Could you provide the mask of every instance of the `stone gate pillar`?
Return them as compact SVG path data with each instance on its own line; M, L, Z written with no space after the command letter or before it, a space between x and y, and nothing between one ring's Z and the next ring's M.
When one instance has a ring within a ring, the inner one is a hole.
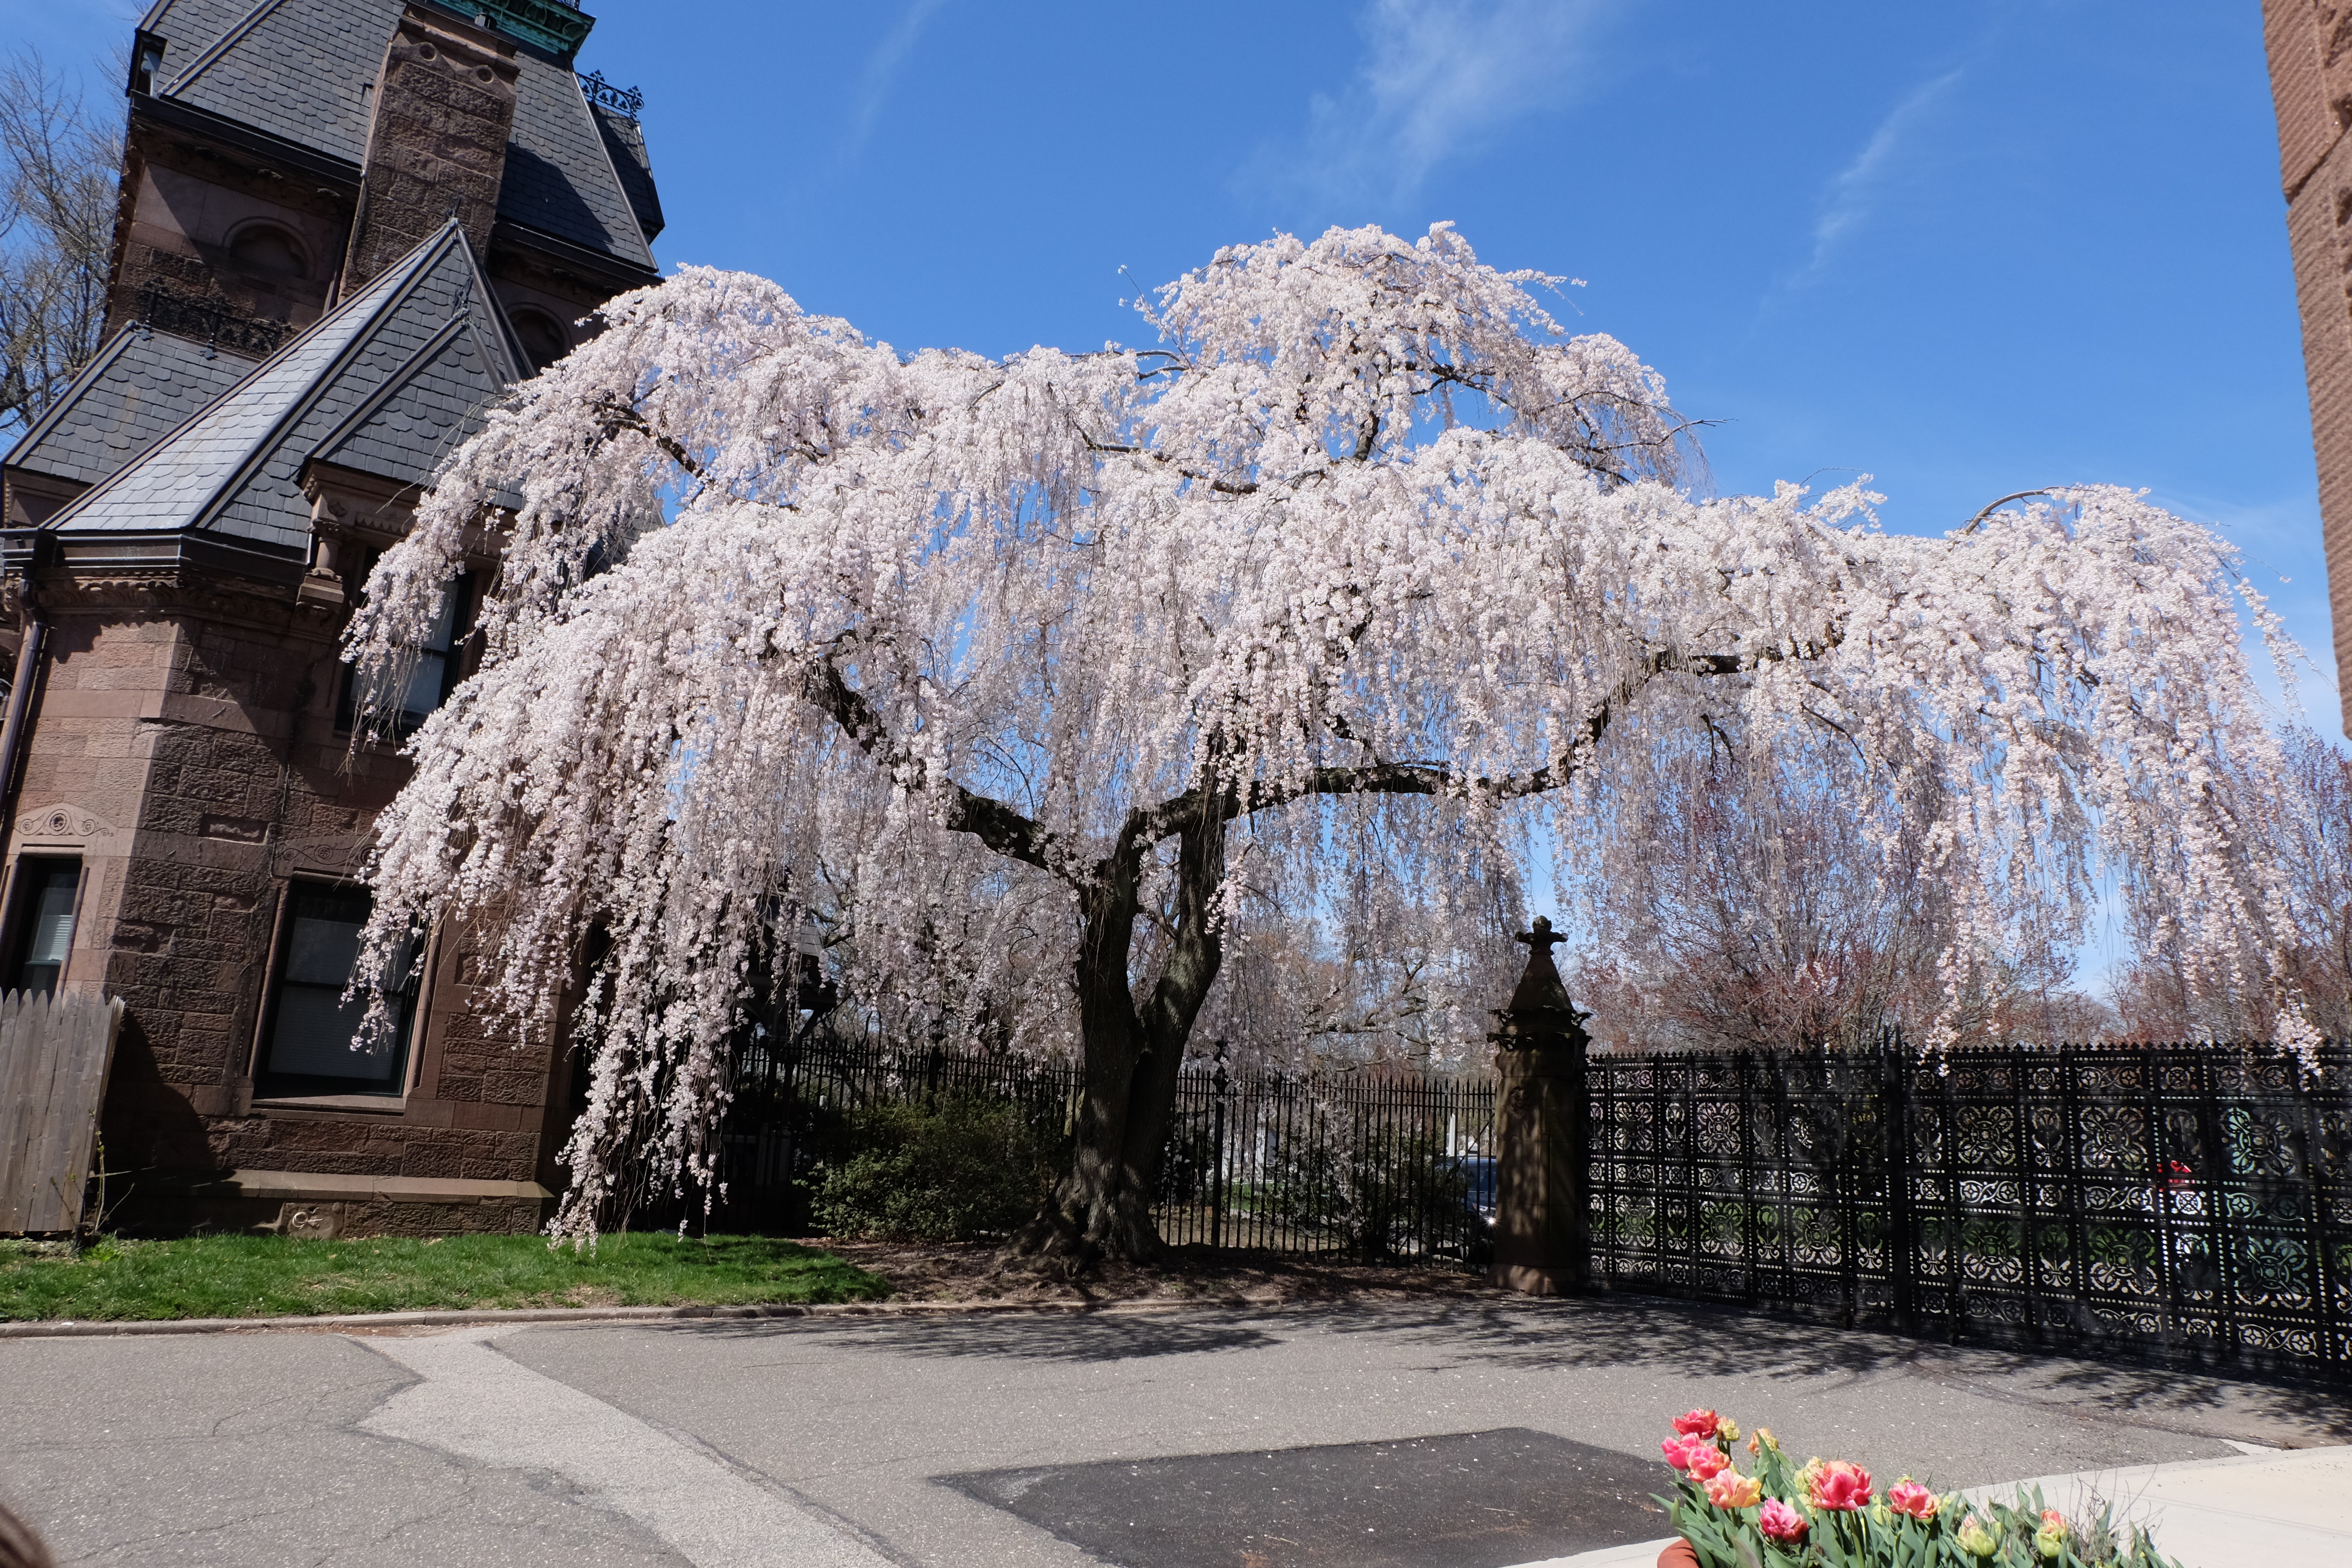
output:
M1494 1035L1498 1075L1496 1228L1491 1279L1504 1288L1536 1295L1570 1293L1585 1288L1589 1268L1587 1037L1550 955L1550 948L1565 939L1539 916L1531 931L1515 938L1531 949L1528 964Z

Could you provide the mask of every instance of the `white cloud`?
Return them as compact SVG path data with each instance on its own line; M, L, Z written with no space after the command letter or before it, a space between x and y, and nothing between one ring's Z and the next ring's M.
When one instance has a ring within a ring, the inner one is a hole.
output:
M1906 96L1882 121L1860 153L1826 185L1821 203L1821 213L1814 228L1814 249L1804 279L1822 274L1838 247L1865 226L1897 174L1906 141L1962 78L1965 68L1955 68L1926 82Z
M1412 195L1439 164L1480 149L1516 120L1565 105L1592 79L1592 38L1615 0L1371 0L1359 23L1368 46L1353 79L1339 96L1315 95L1304 135L1259 148L1244 173L1254 182L1329 200L1393 199Z
M855 156L867 140L883 107L894 77L931 18L943 7L947 0L911 0L897 22L869 55L861 72L843 142L844 157Z

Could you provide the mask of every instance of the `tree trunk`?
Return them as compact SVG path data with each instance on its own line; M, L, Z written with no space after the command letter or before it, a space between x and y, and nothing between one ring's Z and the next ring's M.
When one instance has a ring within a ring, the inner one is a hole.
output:
M1223 960L1216 902L1223 874L1226 824L1221 814L1208 816L1179 834L1174 938L1160 979L1139 1008L1128 976L1139 878L1139 850L1112 858L1086 912L1081 952L1076 968L1085 1069L1072 1163L1040 1212L1013 1243L1013 1255L1078 1272L1108 1258L1138 1261L1151 1258L1161 1245L1150 1212L1186 1043Z

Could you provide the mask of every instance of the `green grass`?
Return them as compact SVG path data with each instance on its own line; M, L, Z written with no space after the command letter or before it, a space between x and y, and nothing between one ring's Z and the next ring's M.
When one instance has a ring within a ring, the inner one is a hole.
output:
M152 1241L103 1239L74 1256L58 1247L0 1241L0 1320L122 1321L214 1317L278 1317L437 1309L804 1303L877 1299L889 1293L888 1283L831 1255L782 1240L751 1237L687 1238L660 1233L606 1236L593 1253L553 1247L536 1236L455 1236L436 1239L383 1238L331 1241L264 1236L219 1236Z

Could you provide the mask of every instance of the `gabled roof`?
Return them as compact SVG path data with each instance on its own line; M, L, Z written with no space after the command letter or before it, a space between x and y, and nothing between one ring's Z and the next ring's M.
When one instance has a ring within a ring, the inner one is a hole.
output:
M31 426L5 459L8 466L86 485L98 483L139 458L255 368L255 361L133 323L123 328L86 366L65 394Z
M193 107L354 166L364 161L370 113L361 89L374 81L404 0L163 0L142 26L167 43L156 99ZM608 256L640 271L656 268L625 177L568 62L528 39L517 38L518 100L499 209L500 219ZM451 5L452 14L471 20L476 8Z
M300 488L300 471L313 458L353 468L404 484L425 484L443 458L477 427L488 404L522 374L521 363L463 231L454 220L136 461L63 509L47 526L66 532L200 531L291 551L308 550L310 507Z

